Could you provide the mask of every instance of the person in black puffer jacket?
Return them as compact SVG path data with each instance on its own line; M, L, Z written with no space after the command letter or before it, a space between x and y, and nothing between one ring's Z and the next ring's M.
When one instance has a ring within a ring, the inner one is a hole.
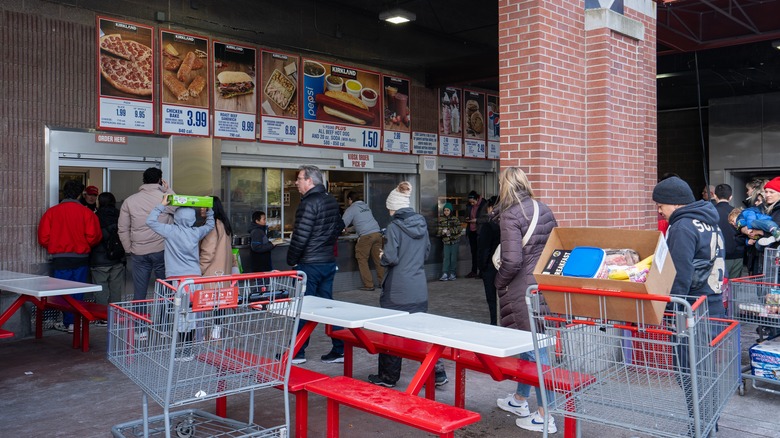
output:
M307 279L306 294L328 299L332 299L332 286L337 268L334 249L339 235L345 227L340 215L338 201L328 194L323 183L322 173L315 165L300 166L295 184L302 197L296 212L294 226L286 261L288 265L306 273ZM332 339L333 349L321 358L325 363L343 363L343 341ZM308 339L293 360L293 364L305 363L305 349L308 344ZM298 330L306 323L302 320ZM341 327L333 327L334 331Z
M116 207L116 198L111 192L103 192L98 197L98 203L99 207L96 211L103 237L100 243L93 247L90 256L90 268L93 282L102 286L102 292L95 292L96 302L100 304L107 304L121 301L123 296L126 271L126 258L123 254L119 259L112 259L108 257L106 242L118 231L118 220L120 212Z

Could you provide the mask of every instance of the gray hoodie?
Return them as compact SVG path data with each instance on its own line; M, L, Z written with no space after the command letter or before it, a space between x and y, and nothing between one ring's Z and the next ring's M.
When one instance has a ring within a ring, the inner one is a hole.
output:
M424 263L430 253L430 243L426 221L423 216L415 212L410 208L403 208L396 212L385 233L386 241L380 263L388 268L384 279L383 290L380 300L381 307L416 312L427 312L428 300L428 292L424 267Z
M193 276L200 277L201 273L199 261L199 243L215 226L213 211L208 208L205 226L193 227L196 220L196 214L195 209L188 207L180 207L174 212L174 224L166 224L158 222L158 218L167 207L159 203L150 213L146 220L146 224L155 232L163 237L165 250L164 257L165 261L166 277L185 276Z

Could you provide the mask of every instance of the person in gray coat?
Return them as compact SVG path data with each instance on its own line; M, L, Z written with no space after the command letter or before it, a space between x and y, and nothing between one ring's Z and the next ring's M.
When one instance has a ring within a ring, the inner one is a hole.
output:
M500 192L499 201L496 207L500 228L501 250L501 264L496 274L495 285L498 292L500 313L499 322L502 326L521 330L530 331L530 320L525 299L527 286L534 284L533 270L541 254L552 231L557 225L554 215L547 205L537 201L539 212L538 220L527 243L523 246L523 238L529 230L534 213L534 193L524 172L519 167L507 167L499 175ZM496 400L498 407L522 418L516 419L516 425L523 429L540 432L544 431L544 411L541 405L541 395L537 387L538 412L531 414L526 400L530 395L530 386L518 383L516 391L505 398ZM549 417L548 433L555 433L557 429L553 418ZM526 360L536 360L532 351L519 356ZM547 392L548 403L552 398L554 393ZM539 359L544 362L546 358L543 353Z
M411 208L411 199L412 185L404 180L389 195L386 202L392 221L387 227L385 235L386 241L381 256L381 264L386 267L383 289L380 299L380 307L411 312L428 312L428 296L427 281L424 269L424 263L430 253L430 241L425 218ZM368 375L368 381L381 386L393 387L400 378L402 359L388 354L379 354L378 374ZM437 387L448 382L443 364L438 362L435 369Z

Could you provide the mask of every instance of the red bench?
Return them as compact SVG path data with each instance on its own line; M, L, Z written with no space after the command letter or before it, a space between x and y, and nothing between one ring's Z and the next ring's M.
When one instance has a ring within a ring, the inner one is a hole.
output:
M445 348L442 354L442 358L454 361L456 366L455 381L455 406L465 408L465 370L469 369L490 375L496 381L509 380L538 387L539 381L536 363L518 359L514 357L500 358L491 357L490 363L483 362L475 353L456 349ZM391 354L411 360L422 361L433 344L366 330L361 330L360 336L365 338L375 352ZM558 369L554 374L554 378L546 374L545 384L547 388L555 387L569 394L596 381L593 376ZM351 376L353 347L367 348L352 330L342 329L329 332L330 336L344 341L344 376ZM575 418L565 417L565 437L573 437L576 433L576 422ZM434 385L426 384L426 397L433 400ZM573 411L574 406L567 402L566 409Z
M295 396L295 422L295 437L306 438L308 430L308 393L304 386L310 383L330 378L327 375L292 365L288 382L288 392ZM229 350L222 353L206 353L198 356L198 360L220 368L224 372L241 372L259 363L268 362L267 358L260 358L253 354L238 350ZM227 397L223 396L216 399L216 415L227 418ZM278 385L274 387L283 390L284 385Z
M80 305L88 312L92 315L93 319L88 319L63 298L58 296L48 297L45 307L65 312L74 313L76 317L74 320L74 331L73 348L79 348L79 336L81 333L81 345L82 351L87 352L89 348L89 322L97 320L108 321L108 306L96 303L80 301Z
M479 421L482 417L478 413L402 392L343 376L339 376L307 384L306 390L327 397L327 438L339 438L339 405L344 405L426 431L444 438L452 438L456 430Z
M1 329L0 330L0 339L12 338L16 335L12 332L7 330Z

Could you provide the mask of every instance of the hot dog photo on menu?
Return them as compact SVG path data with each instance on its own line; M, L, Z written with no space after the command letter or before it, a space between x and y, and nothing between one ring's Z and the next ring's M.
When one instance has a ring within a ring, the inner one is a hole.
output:
M257 80L255 68L256 58L256 50L252 48L229 43L214 42L214 56L215 84L214 93L216 110L247 113L254 113L256 108L256 96L255 92Z
M304 119L331 123L348 124L377 128L381 127L382 96L379 91L381 83L381 78L379 74L349 67L332 64L316 60L304 59L302 63L302 105Z
M209 54L208 39L186 34L161 31L161 57L162 99L163 103L169 104L193 106L205 108L209 107L208 83L209 75L208 67L209 63Z

